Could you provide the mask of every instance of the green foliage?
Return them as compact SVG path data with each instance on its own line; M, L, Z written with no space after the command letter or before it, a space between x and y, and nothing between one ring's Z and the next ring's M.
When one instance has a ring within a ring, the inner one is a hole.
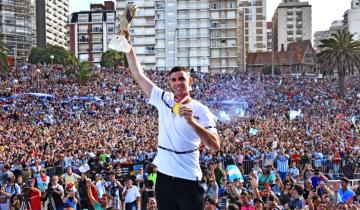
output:
M270 65L265 65L262 69L262 74L267 75L271 75L272 73L272 66ZM275 65L274 70L275 75L281 75L281 72L279 67Z
M47 63L51 65L52 61L50 57L52 54L54 57L53 63L56 64L60 64L64 65L68 64L69 60L69 59L73 59L75 56L72 57L71 53L64 48L60 46L49 45L45 48L32 48L29 57L29 62L36 64L37 63Z
M6 45L3 40L3 34L0 34L0 75L4 75L8 73L8 69L6 57L5 51L6 49Z
M91 78L95 76L93 72L92 71L92 63L89 61L84 61L83 63L82 61L78 67L77 71L75 73L76 78L77 82L81 85L85 85Z
M115 70L118 66L123 66L127 67L127 61L124 53L118 52L114 50L109 50L102 54L101 61L100 63L101 67L111 68Z
M339 90L340 96L345 97L345 76L350 74L354 74L356 70L360 72L360 41L356 41L353 39L354 35L350 33L347 29L340 29L328 39L321 40L321 44L319 47L321 51L317 56L318 61L320 65L321 71L326 74L332 74L337 73L339 78Z

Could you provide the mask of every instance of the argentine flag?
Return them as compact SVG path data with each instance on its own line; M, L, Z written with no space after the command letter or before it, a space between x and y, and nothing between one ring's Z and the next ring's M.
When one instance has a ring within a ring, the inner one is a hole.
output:
M235 179L239 179L241 182L245 182L244 181L243 177L239 169L236 165L228 165L227 168L228 173L230 181L232 181L232 183Z
M255 128L250 128L249 133L251 136L256 136L259 130Z

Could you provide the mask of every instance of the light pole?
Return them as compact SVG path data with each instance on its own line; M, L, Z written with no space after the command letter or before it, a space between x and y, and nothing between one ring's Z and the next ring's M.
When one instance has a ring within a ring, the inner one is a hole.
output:
M50 55L50 58L52 62L52 67L53 65L54 55Z
M17 90L18 80L16 79L13 80L14 90L15 95L17 92Z
M42 70L38 69L36 70L37 76L37 88L40 89L39 79L41 71Z

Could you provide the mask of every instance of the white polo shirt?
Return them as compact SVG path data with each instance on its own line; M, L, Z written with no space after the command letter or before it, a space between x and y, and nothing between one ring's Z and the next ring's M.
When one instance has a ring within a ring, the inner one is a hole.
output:
M138 197L140 197L140 193L137 187L133 185L130 189L126 189L126 187L125 187L123 192L127 191L126 196L125 194L124 202L126 203L130 203L134 202L137 198Z
M188 151L198 149L201 142L200 138L193 129L186 121L184 118L172 112L172 108L175 103L174 95L173 93L165 92L155 85L152 89L149 103L155 106L158 110L159 129L158 142L159 146L179 152ZM199 151L197 150L193 152L184 154L177 154L173 152L158 148L158 152L153 162L161 173L172 176L189 180L201 180L202 174L199 162ZM201 125L208 130L212 132L217 132L215 127L217 118L210 111L208 107L195 100L192 100L184 106L192 108L194 118L198 120Z

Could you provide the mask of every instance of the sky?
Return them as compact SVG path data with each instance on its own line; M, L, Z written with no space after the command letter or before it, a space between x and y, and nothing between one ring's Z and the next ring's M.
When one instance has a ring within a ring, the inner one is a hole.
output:
M345 11L351 7L351 0L307 0L311 4L312 6L312 34L316 31L324 30L328 30L334 20L341 20L343 15ZM70 13L75 12L82 10L89 10L90 3L103 3L105 0L69 0L70 9ZM271 21L273 15L277 7L282 0L267 0L267 21ZM302 1L307 1L305 0L301 0Z

